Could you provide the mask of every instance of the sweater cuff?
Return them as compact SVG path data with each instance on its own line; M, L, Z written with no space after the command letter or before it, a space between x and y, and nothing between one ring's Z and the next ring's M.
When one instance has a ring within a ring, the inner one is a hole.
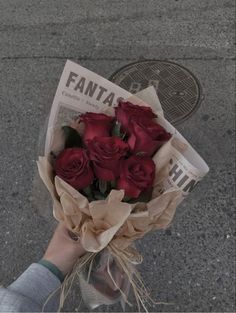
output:
M39 305L43 306L46 301L51 293L53 292L61 286L61 282L49 269L44 266L40 264L32 263L26 271L21 274L18 279L11 284L8 289L18 293L32 300L32 301L36 301Z
M42 259L37 263L43 265L45 267L53 273L60 281L62 283L64 279L64 275L63 274L57 266L51 262L47 260L43 259Z

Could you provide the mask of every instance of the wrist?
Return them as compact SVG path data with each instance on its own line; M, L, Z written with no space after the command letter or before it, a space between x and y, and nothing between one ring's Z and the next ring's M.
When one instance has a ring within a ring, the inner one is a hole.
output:
M69 262L63 258L63 255L57 255L51 254L46 252L42 259L55 265L60 271L63 275L64 277L70 272L72 264L72 262Z
M56 265L48 260L44 259L42 259L37 263L45 267L46 268L57 277L60 280L61 284L64 280L65 275L62 272Z

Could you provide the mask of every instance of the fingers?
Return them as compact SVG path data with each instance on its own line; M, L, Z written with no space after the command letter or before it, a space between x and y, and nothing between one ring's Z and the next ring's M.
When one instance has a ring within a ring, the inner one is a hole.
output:
M71 231L67 229L64 223L65 222L59 222L59 223L55 231L56 232L58 232L62 234L68 239L72 239L74 241L78 241L79 239L78 235L77 235Z
M78 241L79 239L79 237L74 233L69 230L67 230L68 234L69 237L74 241Z
M81 256L86 253L80 241L80 238L71 231L67 229L64 222L60 222L57 226L53 238L54 236L54 243L55 241L57 245L60 246L64 245L64 247L67 247L73 250L75 254L76 255Z

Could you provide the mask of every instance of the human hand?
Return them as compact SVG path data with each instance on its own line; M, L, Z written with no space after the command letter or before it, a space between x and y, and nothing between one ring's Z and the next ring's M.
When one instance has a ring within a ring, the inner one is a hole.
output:
M48 261L52 263L65 275L69 273L72 270L73 266L80 256L81 257L86 252L83 248L79 240L74 240L67 229L63 223L59 223L50 242L44 255L43 259Z

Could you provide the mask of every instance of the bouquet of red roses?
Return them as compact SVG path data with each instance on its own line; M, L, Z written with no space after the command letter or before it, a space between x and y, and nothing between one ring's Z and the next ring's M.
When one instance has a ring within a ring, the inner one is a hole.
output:
M171 134L155 121L156 116L149 107L135 105L129 102L120 102L115 109L115 117L100 113L96 113L88 112L82 115L70 126L62 127L66 137L65 147L54 160L54 168L55 174L66 182L71 186L86 196L89 201L106 199L112 189L124 190L125 195L123 201L133 203L143 201L148 202L151 198L155 174L155 164L152 157L158 150L161 146L171 138ZM83 133L79 135L79 126L80 122L84 127Z
M98 210L95 219L100 215L104 215L104 219L99 224L100 231L111 226L109 221L105 219L104 204L101 200L116 198L124 209L124 214L122 218L122 222L132 210L132 204L141 203L146 203L151 200L156 170L156 165L152 157L172 136L164 128L155 121L156 116L150 107L146 106L135 105L130 102L122 101L114 108L115 116L110 116L106 114L88 112L81 115L68 125L61 128L65 147L57 155L51 150L51 161L56 188L63 208L70 206L69 211L74 207L71 198L66 206L65 202L70 197L60 195L60 185L68 183L67 188L72 187L88 200L93 210ZM129 287L130 283L119 263L106 251L95 258L96 264L93 268L92 275L90 275L90 282L96 290L96 296L99 292L100 303L105 296L105 303L111 303L120 298ZM80 234L92 222L84 211L85 216L71 225L70 230L81 238L83 246L89 251L98 252L104 246L96 247L91 240L91 233L84 232L84 236ZM110 219L118 219L119 224L114 229L119 230L121 209L113 202L116 213L112 212ZM113 269L113 274L108 273L107 264ZM83 276L87 275L88 266L83 269ZM81 278L79 282L83 285L85 281ZM64 219L68 221L68 215L65 214ZM75 208L74 216L79 215ZM116 237L114 230L111 235ZM93 301L98 298L93 296ZM107 236L109 241L111 236ZM114 190L120 191L115 193Z
M142 258L133 245L135 240L154 230L166 228L172 220L177 206L188 194L208 171L208 166L191 146L163 116L158 103L156 92L149 88L138 95L139 97L133 96L127 100L118 100L116 105L100 109L95 106L100 102L101 92L91 104L90 96L96 97L95 91L99 83L106 85L102 90L110 90L103 103L114 99L115 91L127 93L120 88L91 72L69 61L65 68L55 97L50 116L46 144L46 155L39 158L38 165L39 173L50 193L53 200L53 214L56 219L65 223L68 229L78 237L87 254L77 262L72 272L65 280L62 287L62 307L65 291L77 275L78 277L82 295L85 302L91 309L101 304L110 304L121 300L127 304L130 286L138 303L145 307L145 301L150 298L134 265L142 262ZM69 101L66 114L62 105L62 122L58 122L56 117L60 116L60 104L65 105L65 101ZM87 109L75 117L75 110L68 116L76 106ZM73 72L76 68L84 75L76 81L78 75ZM155 110L140 98L144 96L148 103L152 103ZM68 92L71 82L73 83L73 94ZM84 87L86 77L88 77L88 86ZM79 89L81 95L74 94ZM92 105L92 111L88 109Z

